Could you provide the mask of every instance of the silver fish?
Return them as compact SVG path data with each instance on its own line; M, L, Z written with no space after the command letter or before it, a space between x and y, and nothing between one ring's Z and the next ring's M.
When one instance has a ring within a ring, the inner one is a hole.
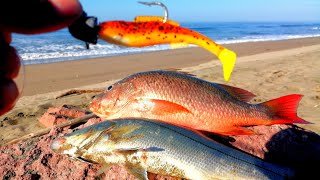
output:
M68 156L90 162L102 164L105 168L113 164L123 165L131 173L139 179L147 179L147 171L157 174L197 180L226 179L289 179L293 176L293 172L288 168L266 162L260 159L250 155L216 142L203 136L198 132L169 124L148 119L119 119L112 121L107 121L90 126L66 135L56 140L51 144L51 148L57 153L68 155Z

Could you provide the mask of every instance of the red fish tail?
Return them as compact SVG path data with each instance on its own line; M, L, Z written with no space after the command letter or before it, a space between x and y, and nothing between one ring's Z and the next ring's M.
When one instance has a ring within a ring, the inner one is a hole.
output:
M310 122L306 121L303 119L297 116L297 108L301 99L302 99L303 95L297 94L291 94L293 95L288 95L262 103L262 105L263 105L269 108L274 114L274 120L271 121L271 124L290 124L295 123L306 124L310 124Z

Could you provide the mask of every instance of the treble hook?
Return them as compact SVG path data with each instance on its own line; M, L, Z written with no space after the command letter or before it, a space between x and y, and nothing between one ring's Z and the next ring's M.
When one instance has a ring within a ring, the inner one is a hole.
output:
M146 2L138 1L138 3L149 6L155 5L160 6L164 9L165 13L164 16L163 23L166 23L168 19L168 15L169 16L167 7L162 3L160 2Z

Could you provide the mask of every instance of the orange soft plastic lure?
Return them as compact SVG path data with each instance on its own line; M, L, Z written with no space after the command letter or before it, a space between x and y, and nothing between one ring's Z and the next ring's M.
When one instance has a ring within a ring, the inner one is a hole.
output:
M176 21L169 20L168 15L168 11L165 5L160 2L138 2L147 6L158 5L164 8L165 14L163 17L159 16L137 16L133 22L119 21L109 21L98 24L96 17L88 17L85 12L79 19L69 26L69 31L74 38L84 41L86 44L86 48L89 49L89 43L96 44L98 38L106 41L110 43L130 47L142 47L163 44L170 44L172 48L181 47L190 44L197 45L209 51L217 56L221 60L223 67L224 78L227 82L229 80L236 60L236 54L224 47L216 43L209 38L195 31L182 27Z
M216 43L209 38L195 31L182 27L176 22L168 19L168 11L165 5L160 2L138 2L147 6L155 5L163 7L166 14L162 17L158 16L137 16L133 22L119 21L110 21L99 24L99 38L100 38L110 43L130 47L142 47L161 44L170 44L174 47L181 47L190 44L197 45L209 51L217 56L222 63L223 67L224 78L227 82L229 80L236 60L236 54L224 47Z
M162 44L170 44L177 45L190 44L197 45L209 51L217 56L221 61L223 65L224 78L227 82L230 77L235 63L236 57L235 53L220 45L216 43L212 40L205 36L195 31L179 26L176 22L169 20L164 24L160 18L149 16L141 17L141 16L137 18L135 22L117 21L111 21L105 22L100 24L99 38L100 38L110 43L124 46L133 47L141 47Z

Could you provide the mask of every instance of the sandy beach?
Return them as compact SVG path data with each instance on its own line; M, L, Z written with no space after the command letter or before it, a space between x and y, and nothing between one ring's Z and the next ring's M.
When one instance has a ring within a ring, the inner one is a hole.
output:
M78 96L73 96L56 100L55 97L71 89L90 89L103 88L115 81L136 72L161 69L179 68L183 70L194 74L198 77L212 82L223 83L240 87L250 91L257 95L253 103L268 100L289 94L303 94L304 96L298 109L298 114L303 118L316 124L306 126L306 127L320 133L319 119L320 113L320 63L319 59L320 55L320 37L316 38L308 38L262 42L253 42L224 45L228 48L236 52L238 56L234 71L229 82L223 80L221 63L216 57L207 51L199 47L154 52L141 54L90 59L49 64L29 65L25 67L25 84L22 95L16 106L11 112L4 115L0 118L2 124L2 129L7 129L10 131L0 132L0 142L18 136L25 133L29 133L42 128L36 121L49 106L66 104L87 106L93 94L85 94ZM13 121L2 121L7 118ZM16 115L20 113L20 117Z
M305 38L288 40L261 42L252 42L226 45L224 46L236 52L238 56L234 71L229 82L223 80L221 64L217 58L206 50L197 47L193 48L179 49L139 54L72 61L48 64L30 65L25 66L25 83L22 96L13 110L0 118L2 129L8 129L11 131L0 132L0 142L10 139L14 137L18 137L22 134L29 133L42 128L36 121L48 107L55 105L69 104L86 106L89 102L90 98L93 94L86 94L55 100L55 97L71 89L93 89L106 87L113 82L126 76L136 72L160 69L180 68L180 69L194 74L198 77L209 81L237 86L248 90L257 95L253 103L260 102L289 94L303 94L304 96L298 109L298 114L303 118L314 123L313 125L304 125L309 129L320 132L319 120L320 112L320 73L319 69L320 63L320 38ZM12 121L4 121L4 119L11 119ZM20 117L16 115L20 113Z
M150 52L142 54L129 55L80 60L81 61L70 61L58 63L33 65L29 65L25 67L25 85L23 93L23 96L27 96L40 94L73 88L105 82L111 80L122 78L132 73L143 71L158 69L177 68L181 68L195 66L212 61L221 67L217 67L220 73L222 68L218 59L211 53L201 48L189 48L185 49L178 49L166 51ZM257 54L296 48L319 44L320 38L305 38L303 39L295 39L280 41L257 42L253 42L233 44L228 44L224 46L236 52L238 57L243 57ZM234 70L236 70L241 68L242 59L238 60ZM236 82L235 75L233 75L230 82ZM220 74L216 77L219 78L223 76ZM217 70L212 70L212 72L217 72ZM258 60L262 58L257 58Z
M159 69L179 68L208 81L226 84L239 87L247 90L257 95L250 103L258 103L291 94L300 94L304 95L298 109L298 115L302 118L313 123L299 126L320 134L320 37L317 38L309 38L275 41L242 43L224 45L228 48L236 52L238 56L234 71L229 82L224 82L223 77L221 63L215 56L200 48L192 48L171 50L140 54L112 57L107 57L49 64L29 65L25 67L25 85L22 96L13 110L0 117L0 144L29 133L35 132L45 128L37 120L48 108L67 104L86 109L94 93L67 96L56 100L57 96L71 89L97 89L105 87L119 79L136 72Z

